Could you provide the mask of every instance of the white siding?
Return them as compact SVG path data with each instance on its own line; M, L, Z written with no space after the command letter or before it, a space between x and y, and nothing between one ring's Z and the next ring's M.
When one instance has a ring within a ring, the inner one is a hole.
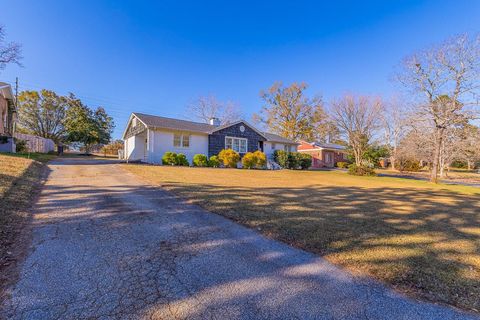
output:
M146 137L144 133L138 135L136 135L129 138L124 141L124 156L126 160L134 161L137 160L145 160L145 137Z
M275 150L285 150L285 144L281 143L272 142L268 141L269 142L264 142L264 152L269 159L273 159L273 155ZM297 145L290 145L291 152L296 152L297 150ZM275 146L275 148L273 148L273 143Z
M172 152L185 154L190 164L192 164L193 156L196 154L203 154L208 155L208 135L206 134L179 132L177 133L190 134L190 145L188 148L178 147L174 147L173 143L174 131L155 130L149 130L149 138L148 161L151 163L161 164L161 159L165 152Z

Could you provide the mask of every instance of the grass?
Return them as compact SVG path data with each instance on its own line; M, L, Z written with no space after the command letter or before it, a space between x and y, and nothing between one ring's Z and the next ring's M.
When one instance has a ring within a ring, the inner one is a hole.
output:
M44 163L49 161L55 158L56 156L55 154L37 153L14 153L16 154L10 153L0 153L0 156L9 157L15 157L29 159Z
M16 263L18 247L20 246L20 236L30 216L28 210L32 203L35 193L39 190L40 182L44 172L45 166L43 163L53 158L53 155L33 153L29 154L8 154L0 153L0 276L0 298L6 285L11 280L12 268Z
M455 185L437 185L424 181L387 177L354 177L341 172L313 171L257 171L225 169L167 167L127 164L123 164L124 168L205 208L256 229L268 236L321 255L336 264L343 266L355 274L372 276L391 285L404 292L429 300L454 305L463 309L480 311L480 225L480 188Z

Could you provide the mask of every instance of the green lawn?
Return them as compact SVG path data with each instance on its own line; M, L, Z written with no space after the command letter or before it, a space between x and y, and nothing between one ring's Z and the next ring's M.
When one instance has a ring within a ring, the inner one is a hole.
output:
M134 164L122 164L125 169L136 174L155 185L160 185L198 205L260 231L268 236L321 255L330 261L348 269L353 273L372 276L391 285L404 292L426 299L454 305L469 310L480 310L480 224L480 188L452 185L436 185L428 182L388 177L354 177L341 172L313 171L258 171L227 169L166 167Z

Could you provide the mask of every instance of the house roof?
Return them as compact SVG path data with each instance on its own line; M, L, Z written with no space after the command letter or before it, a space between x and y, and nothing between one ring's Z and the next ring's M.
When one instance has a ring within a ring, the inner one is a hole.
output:
M0 82L0 94L6 99L13 100L14 98L11 86L8 83Z
M216 126L204 123L158 116L144 114L135 112L131 115L136 117L146 126L152 128L158 128L193 132L209 134L223 129L239 123L241 122L246 124L262 136L266 138L268 141L284 143L296 144L296 142L271 133L261 132L244 120L240 120L235 122L219 126Z
M326 143L314 143L315 146L326 149L332 149L345 150L346 148L347 147L338 144Z
M265 132L263 132L263 134L267 139L267 141L282 143L291 144L299 144L294 141L290 139L282 137L276 134Z
M162 128L176 130L180 130L192 132L204 133L208 133L217 128L217 127L209 124L177 119L158 116L149 115L140 113L133 113L136 117L148 127L157 128Z
M313 149L328 149L341 150L345 150L346 148L345 146L337 144L330 143L312 142L301 141L301 143L303 143L312 146Z

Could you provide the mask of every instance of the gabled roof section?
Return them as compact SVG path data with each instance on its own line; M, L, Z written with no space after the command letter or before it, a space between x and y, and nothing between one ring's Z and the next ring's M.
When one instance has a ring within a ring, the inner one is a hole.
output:
M177 119L158 116L149 115L140 113L133 113L138 119L148 127L151 128L169 129L174 130L194 132L203 133L208 133L217 127L209 124Z
M228 123L224 125L218 126L213 126L214 129L209 132L210 133L211 133L222 130L223 129L242 123L246 125L257 133L266 139L268 138L263 133L258 130L253 126L244 120L239 120L232 123Z
M341 150L345 150L346 148L346 147L342 145L329 143L313 142L303 141L302 139L301 143L304 144L311 146L314 149L328 149Z
M267 141L271 142L275 142L289 144L299 144L291 139L285 138L276 134L265 132L263 133L267 140Z

